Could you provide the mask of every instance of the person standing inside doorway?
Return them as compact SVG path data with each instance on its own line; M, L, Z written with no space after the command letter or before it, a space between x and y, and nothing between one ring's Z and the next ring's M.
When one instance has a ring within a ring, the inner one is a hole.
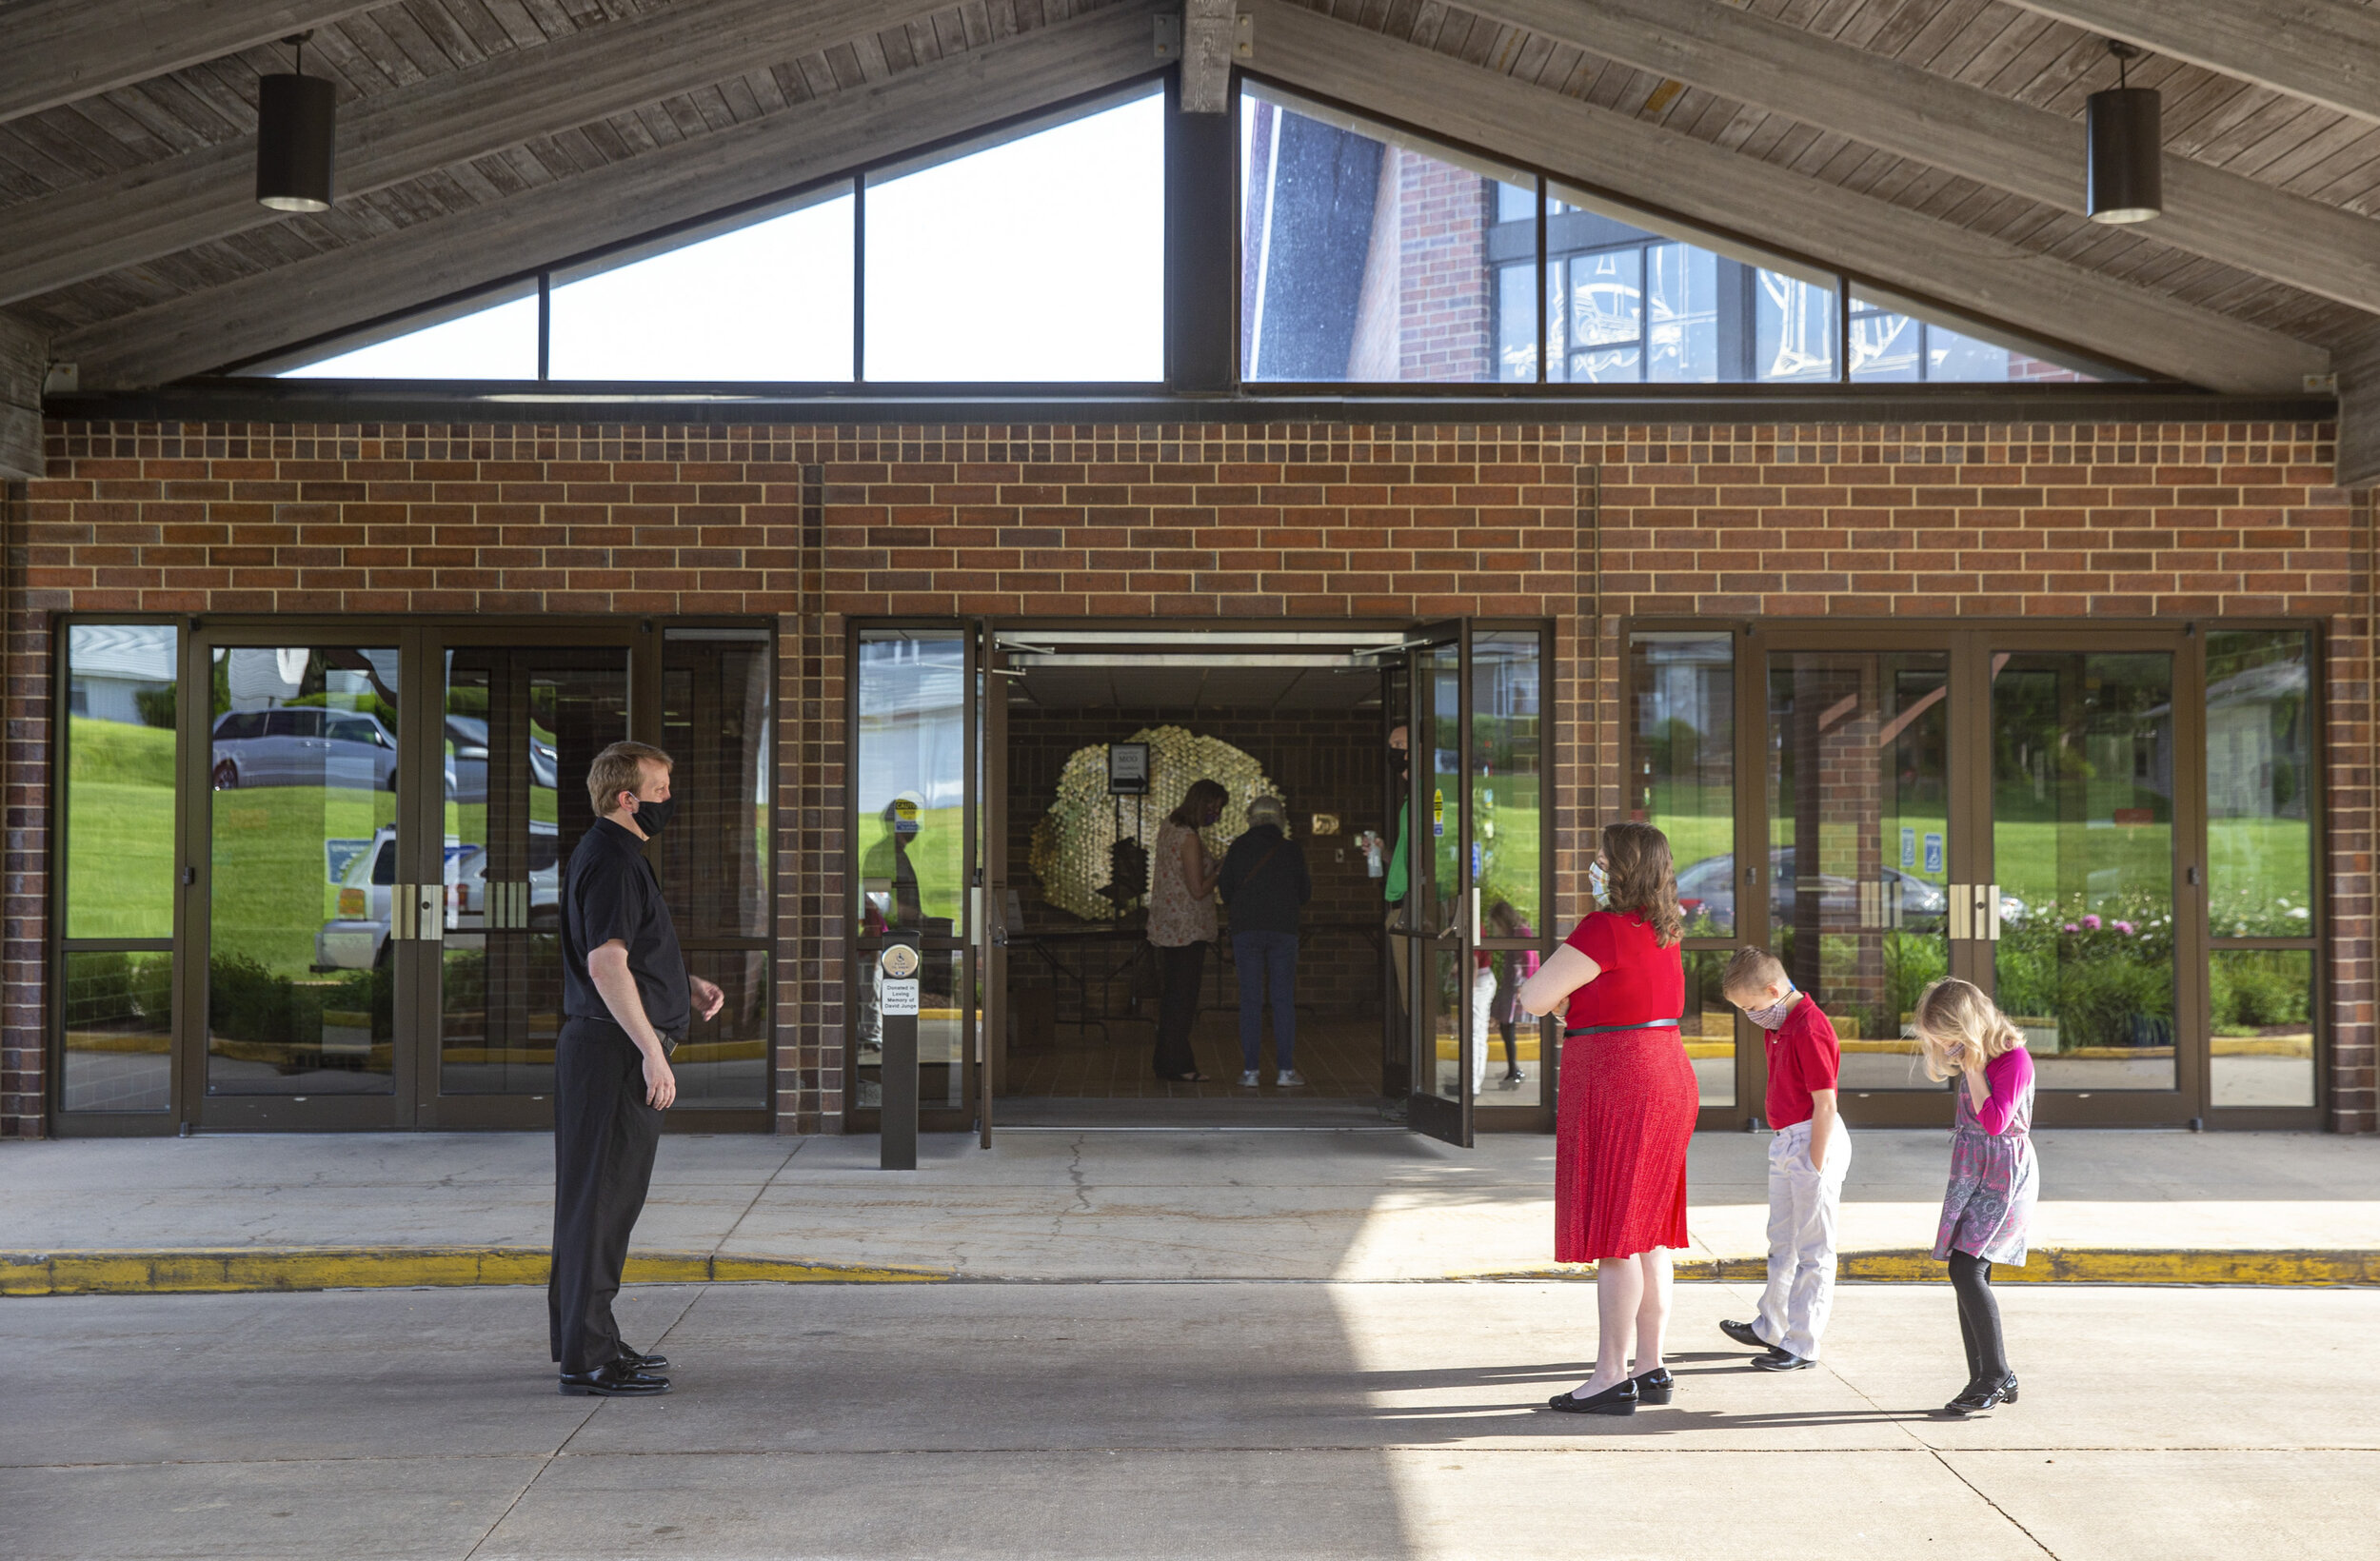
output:
M1410 1001L1409 952L1402 933L1411 931L1405 909L1409 891L1410 734L1408 725L1401 721L1392 726L1388 738L1389 777L1396 793L1396 822L1382 887L1386 907L1385 923L1395 982L1395 1001L1399 1015L1405 1012Z
M1214 898L1220 872L1205 849L1200 831L1220 820L1229 793L1219 781L1204 778L1195 781L1160 828L1153 858L1146 936L1161 961L1162 983L1155 1058L1156 1077L1173 1082L1204 1082L1207 1077L1198 1069L1191 1039L1207 949L1220 936Z
M1257 1088L1263 1014L1268 987L1272 1008L1279 1087L1304 1084L1294 1066L1296 974L1299 944L1299 916L1313 893L1311 876L1301 846L1288 836L1284 806L1279 798L1261 795L1246 807L1247 828L1227 851L1220 874L1220 889L1229 916L1240 997L1241 1087Z
M593 761L586 781L597 820L578 843L565 869L561 907L564 1002L555 1073L556 1220L548 1291L551 1351L565 1395L645 1396L669 1392L665 1359L624 1344L612 1313L631 1234L646 1195L664 1112L676 1098L676 1082L668 1058L697 1011L709 1019L724 1000L720 987L688 972L657 877L643 850L675 813L669 755L646 744L623 741L605 747Z

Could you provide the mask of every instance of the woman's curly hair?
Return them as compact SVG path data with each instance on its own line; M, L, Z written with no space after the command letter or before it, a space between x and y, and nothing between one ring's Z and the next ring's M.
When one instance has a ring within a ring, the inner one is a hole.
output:
M1683 917L1677 899L1675 870L1670 845L1664 832L1649 824L1632 821L1610 824L1602 832L1602 853L1607 865L1607 909L1638 915L1656 933L1660 947L1674 947L1683 939Z

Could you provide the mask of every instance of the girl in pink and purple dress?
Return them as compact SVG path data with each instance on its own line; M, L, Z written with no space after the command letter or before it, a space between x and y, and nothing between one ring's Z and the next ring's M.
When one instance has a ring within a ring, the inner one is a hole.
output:
M2020 1030L1973 983L1950 978L1930 985L1915 1005L1914 1027L1933 1080L1958 1079L1950 1178L1933 1254L1946 1262L1957 1296L1960 1326L1970 1370L1969 1387L1945 1406L1944 1413L1960 1418L2017 1400L2018 1382L2007 1362L1998 1310L1989 1280L1992 1263L2024 1266L2031 1215L2038 1195L2039 1172L2030 1136L2035 1074Z

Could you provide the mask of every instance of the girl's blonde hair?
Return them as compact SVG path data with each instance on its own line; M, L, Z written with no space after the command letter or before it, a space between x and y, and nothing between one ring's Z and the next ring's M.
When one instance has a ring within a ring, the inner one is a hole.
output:
M1918 998L1913 1022L1923 1053L1928 1078L1939 1082L1959 1075L1969 1049L1986 1061L2025 1045L2023 1034L1976 985L1963 979L1950 977L1932 983Z

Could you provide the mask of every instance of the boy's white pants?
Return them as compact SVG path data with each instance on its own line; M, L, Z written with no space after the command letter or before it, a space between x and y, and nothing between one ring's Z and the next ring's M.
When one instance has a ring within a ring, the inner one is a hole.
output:
M1831 1128L1825 1166L1814 1168L1809 1158L1810 1122L1801 1122L1775 1132L1769 1150L1768 1280L1759 1307L1756 1331L1762 1338L1795 1355L1815 1359L1831 1308L1836 1272L1835 1235L1841 1192L1852 1157L1850 1136L1839 1116Z

